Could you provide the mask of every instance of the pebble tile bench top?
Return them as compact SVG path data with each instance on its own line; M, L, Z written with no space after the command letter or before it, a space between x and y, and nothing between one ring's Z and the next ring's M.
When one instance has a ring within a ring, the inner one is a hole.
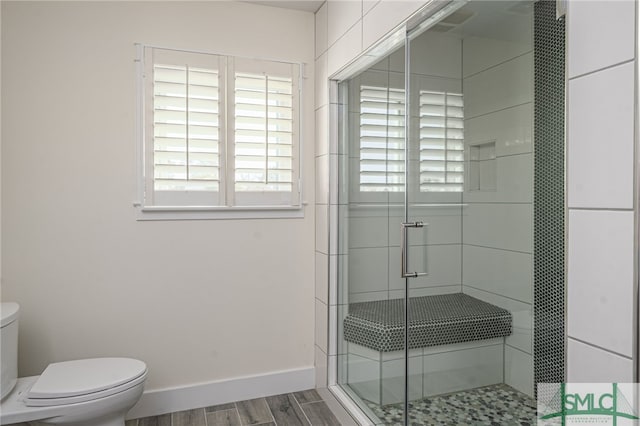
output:
M512 317L509 311L462 293L415 297L409 299L409 349L473 341L508 336L512 331ZM404 350L404 299L384 300L349 304L349 312L344 321L344 340L382 352Z

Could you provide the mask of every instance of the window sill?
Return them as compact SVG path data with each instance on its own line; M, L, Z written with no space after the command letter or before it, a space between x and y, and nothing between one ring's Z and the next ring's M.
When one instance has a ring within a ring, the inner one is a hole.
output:
M143 221L196 220L223 220L246 219L277 219L304 218L304 206L308 203L303 203L303 206L272 206L240 207L210 207L150 206L141 206L137 205L137 221Z

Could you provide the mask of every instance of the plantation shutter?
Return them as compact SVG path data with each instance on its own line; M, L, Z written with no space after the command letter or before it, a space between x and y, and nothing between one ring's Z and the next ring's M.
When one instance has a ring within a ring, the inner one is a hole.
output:
M144 205L157 210L242 210L301 208L300 179L300 64L251 59L149 47L144 47L142 80L144 87L144 152L142 156L144 187Z
M228 97L232 100L229 114L234 118L234 127L229 135L233 142L230 147L234 170L233 192L235 199L235 205L292 205L298 194L298 171L294 166L298 160L298 150L295 142L298 137L298 125L297 114L299 99L299 73L296 65L266 61L235 58L232 60L233 78Z
M360 191L367 192L399 192L404 190L404 180L405 94L403 89L362 85L360 91L360 168L359 172L360 184Z
M420 192L459 192L463 190L464 161L464 133L463 98L462 94L430 91L420 91L420 158Z
M153 205L172 205L217 206L223 200L221 180L222 166L222 137L224 130L221 106L221 90L223 74L220 57L216 55L199 54L146 47L145 55L146 71L147 97L146 101L147 117L146 123L147 189L153 188Z

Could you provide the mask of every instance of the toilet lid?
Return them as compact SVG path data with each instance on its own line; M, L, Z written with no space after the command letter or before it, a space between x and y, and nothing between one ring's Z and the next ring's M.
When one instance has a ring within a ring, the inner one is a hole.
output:
M127 384L133 381L138 382L143 381L146 376L146 364L138 360L126 358L96 358L54 363L49 365L29 391L27 397L27 405L39 405L38 400L43 403L48 400L56 399L61 404L77 402L81 399L86 400L99 396L103 396L124 390L118 388L128 388ZM92 398L80 398L88 395ZM115 392L105 392L113 389Z

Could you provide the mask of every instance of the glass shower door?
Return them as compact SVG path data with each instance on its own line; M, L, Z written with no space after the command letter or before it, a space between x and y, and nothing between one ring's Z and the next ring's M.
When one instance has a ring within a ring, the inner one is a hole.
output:
M452 424L453 419L438 417L443 407L431 404L430 397L455 392L466 386L463 361L460 357L457 335L463 330L454 326L451 312L464 309L465 297L462 292L462 240L464 168L464 105L460 40L436 31L424 30L419 26L407 34L407 68L406 81L409 110L407 117L407 158L406 165L407 181L402 222L397 224L401 242L397 276L406 284L407 334L406 381L408 424ZM449 8L451 14L458 7L459 3Z
M477 424L490 420L519 425L517 418L531 422L535 414L533 395L532 298L533 220L533 1L474 1L451 3L437 19L416 24L407 34L407 130L405 216L397 228L407 241L401 242L398 281L407 280L407 404L409 424ZM504 409L505 402L513 407L510 412Z
M549 41L542 36L563 31L556 21L554 2L510 1L451 1L421 22L410 22L402 33L405 42L394 46L387 55L340 83L339 209L338 296L338 382L378 424L477 424L488 420L521 425L535 418L533 312L540 300L534 301L534 184L555 189L542 194L562 194L562 167L556 167L558 177L538 172L538 160L534 164L534 120L537 138L542 127L552 130L554 145L545 151L538 145L535 152L547 162L562 162L550 153L563 147L561 103L548 99L548 80L536 80L540 74L562 81L563 57L561 36ZM548 345L560 361L564 355L562 328L536 330L536 345ZM554 277L554 289L536 289L561 301L562 278ZM563 365L556 361L549 369L561 379ZM539 48L548 50L546 59L533 61ZM536 237L536 244L549 244L549 239ZM553 106L554 114L537 114ZM546 254L537 252L538 266ZM563 235L562 229L554 228L553 235ZM539 359L535 377L542 372ZM539 30L534 35L534 16ZM537 227L547 228L548 220Z
M340 137L339 155L340 165L338 275L339 279L338 306L339 335L338 340L338 381L368 415L384 424L403 423L405 394L404 309L404 281L398 283L397 270L399 260L394 263L392 257L399 256L400 241L396 223L404 213L405 162L406 158L405 131L405 56L403 43L396 43L387 54L339 85ZM379 408L384 406L392 410L384 416Z

